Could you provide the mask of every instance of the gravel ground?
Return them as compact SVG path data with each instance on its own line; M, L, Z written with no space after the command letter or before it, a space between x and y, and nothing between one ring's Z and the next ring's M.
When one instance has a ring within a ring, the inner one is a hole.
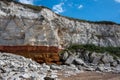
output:
M82 72L80 73L76 74L78 75L72 75L68 77L67 77L61 76L63 75L59 76L59 78L61 80L120 80L120 74L109 73L105 73L93 72ZM62 74L64 74L63 72Z

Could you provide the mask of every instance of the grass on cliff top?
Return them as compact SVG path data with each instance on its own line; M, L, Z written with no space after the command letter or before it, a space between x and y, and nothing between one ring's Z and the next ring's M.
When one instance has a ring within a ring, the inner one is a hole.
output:
M24 6L25 7L32 9L36 11L40 11L44 8L46 8L50 10L48 7L42 6L37 6L29 4L26 4L20 3L16 1L13 1L16 3Z
M36 11L40 11L44 8L50 9L48 7L42 6L37 6L29 4L25 4L21 3L16 0L0 0L1 1L2 1L9 5L9 2L13 2L17 4L23 5L25 7L32 9Z
M62 16L63 17L68 18L70 20L76 21L76 20L80 22L86 22L95 24L99 24L112 25L120 25L119 23L117 23L110 21L93 21L81 19L74 18L72 17ZM59 16L60 16L62 15L56 14Z
M77 44L73 44L71 45L67 48L66 49L66 50L75 51L80 49L89 51L93 52L102 53L107 52L112 55L115 56L120 57L120 47L104 47L96 46L92 44L81 45Z

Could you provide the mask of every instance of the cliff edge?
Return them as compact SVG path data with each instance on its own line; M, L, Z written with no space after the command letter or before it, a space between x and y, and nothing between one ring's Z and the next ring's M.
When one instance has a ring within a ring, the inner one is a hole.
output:
M49 9L44 7L28 5L23 4L14 2L8 2L2 1L0 0L0 45L8 45L12 46L17 45L24 45L43 46L55 46L61 48L63 48L69 45L70 44L93 44L99 46L112 46L116 47L120 46L120 25L112 22L93 22L80 20L74 19L69 18L61 16L55 13Z

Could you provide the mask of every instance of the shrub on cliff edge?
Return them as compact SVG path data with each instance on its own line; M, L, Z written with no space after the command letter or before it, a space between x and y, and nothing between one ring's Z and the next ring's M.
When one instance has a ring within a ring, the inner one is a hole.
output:
M96 46L92 44L87 44L83 45L77 44L73 44L71 45L61 52L62 53L64 53L65 50L74 51L76 51L80 49L83 50L85 50L93 52L102 53L107 52L112 55L115 56L120 57L120 47L104 47Z

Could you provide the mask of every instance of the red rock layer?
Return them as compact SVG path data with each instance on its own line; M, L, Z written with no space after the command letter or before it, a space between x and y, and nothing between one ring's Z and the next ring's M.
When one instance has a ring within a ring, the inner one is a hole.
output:
M15 54L21 55L25 57L30 58L38 62L39 63L44 63L44 62L49 64L54 63L55 63L59 64L60 62L59 54L58 54L60 50L58 47L50 46L51 47L45 46L0 46L0 52L7 52Z

